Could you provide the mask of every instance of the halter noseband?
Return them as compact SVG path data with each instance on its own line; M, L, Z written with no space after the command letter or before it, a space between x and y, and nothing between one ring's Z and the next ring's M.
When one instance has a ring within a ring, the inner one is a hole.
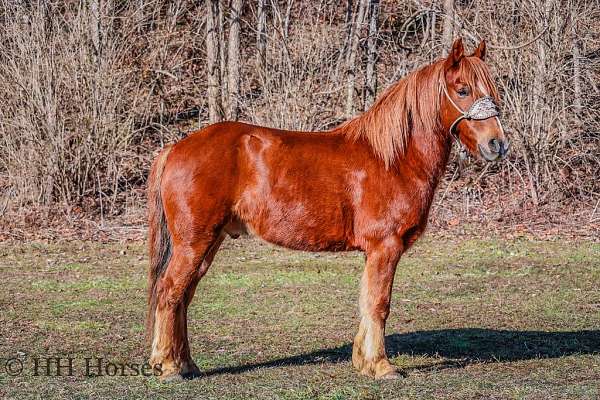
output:
M454 130L458 123L463 119L470 120L485 120L491 118L496 117L501 128L500 122L498 117L500 113L492 96L484 96L474 101L474 102L467 111L463 111L453 100L449 94L445 82L441 82L441 85L446 96L451 103L461 114L451 125L449 130L458 142L458 138L454 134Z

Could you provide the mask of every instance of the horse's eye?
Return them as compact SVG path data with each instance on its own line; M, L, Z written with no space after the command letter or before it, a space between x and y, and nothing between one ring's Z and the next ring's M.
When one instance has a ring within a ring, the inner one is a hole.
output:
M468 87L463 87L459 89L458 88L457 94L458 92L459 97L464 97L468 96L470 92L469 91Z

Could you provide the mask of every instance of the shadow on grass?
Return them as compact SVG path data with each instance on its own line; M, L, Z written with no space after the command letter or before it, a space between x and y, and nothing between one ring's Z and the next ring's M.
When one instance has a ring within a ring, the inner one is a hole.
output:
M600 331L553 332L533 331L515 331L472 328L426 331L401 334L393 334L386 337L387 354L391 358L402 355L423 356L439 356L449 359L437 363L403 369L406 373L415 370L424 371L463 367L475 363L512 361L542 358L554 358L575 354L600 354ZM351 359L352 343L341 346L269 361L238 366L218 368L202 372L204 376L241 373L260 368L265 368L313 364L345 362Z

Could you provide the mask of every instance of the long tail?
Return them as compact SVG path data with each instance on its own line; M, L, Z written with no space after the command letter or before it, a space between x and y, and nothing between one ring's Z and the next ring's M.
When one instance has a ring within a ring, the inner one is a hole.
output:
M148 216L149 228L148 239L149 255L150 261L148 271L148 311L146 323L146 333L148 340L152 340L155 320L155 313L157 302L157 284L159 279L167 267L171 256L171 236L168 230L162 202L161 191L161 178L168 154L172 150L170 145L162 150L153 163L148 181Z

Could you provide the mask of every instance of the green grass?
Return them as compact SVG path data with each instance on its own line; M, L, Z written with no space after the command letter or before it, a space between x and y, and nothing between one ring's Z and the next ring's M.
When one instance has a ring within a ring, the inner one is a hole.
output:
M189 330L194 358L205 374L201 379L165 385L154 378L137 376L85 377L85 357L99 357L115 363L145 363L149 352L144 337L146 263L143 244L97 244L92 242L0 244L0 398L92 398L352 399L409 398L498 399L598 398L600 381L600 243L485 239L461 241L428 237L422 240L401 260L395 280L392 309L387 330L387 349L392 362L403 369L407 377L395 382L377 382L357 375L350 364L351 342L356 329L358 284L364 261L363 254L313 254L288 251L247 239L226 242L199 288L189 312ZM74 357L74 377L33 376L34 357ZM23 373L16 377L6 374L6 360L15 357L23 363Z

